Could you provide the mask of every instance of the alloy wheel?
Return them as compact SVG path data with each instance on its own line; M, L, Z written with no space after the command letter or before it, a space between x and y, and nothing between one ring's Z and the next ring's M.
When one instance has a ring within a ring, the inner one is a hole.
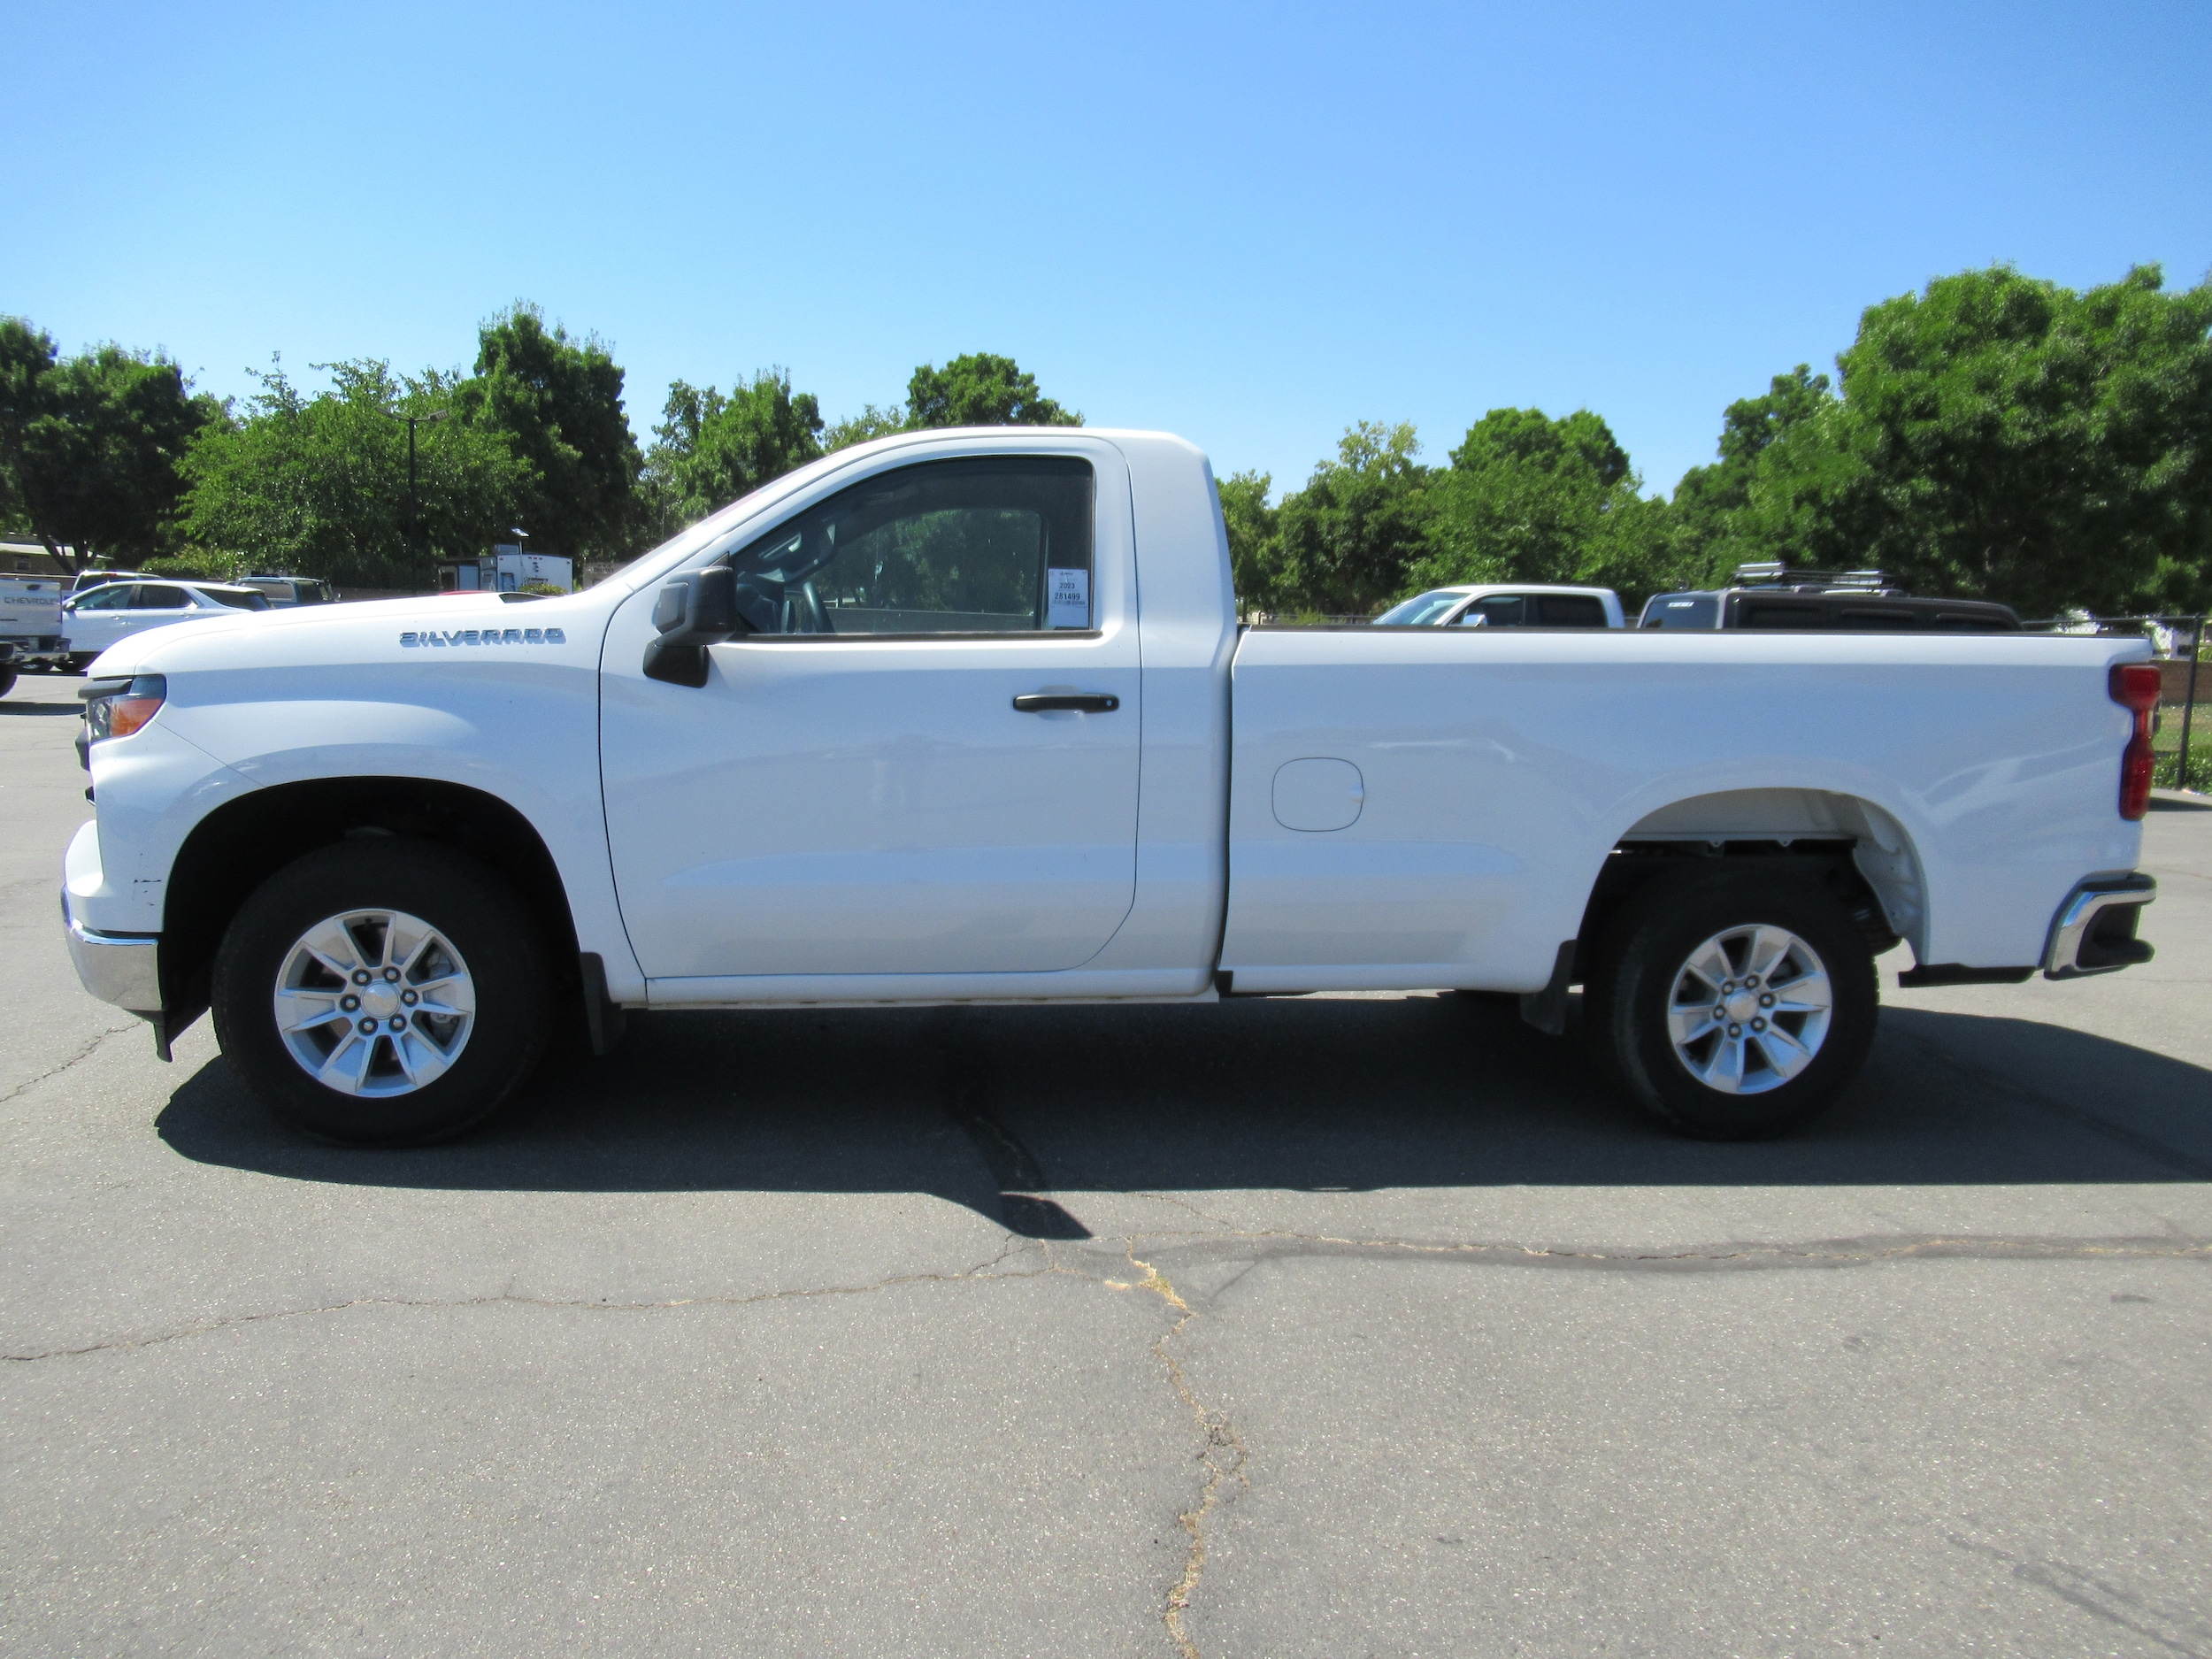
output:
M473 981L458 950L431 925L405 912L380 909L350 911L326 918L306 931L287 954L275 982L273 1004L278 1032L294 1061L319 1084L342 1094L375 1098L408 1094L428 1086L452 1067L467 1043L475 1022L476 997Z

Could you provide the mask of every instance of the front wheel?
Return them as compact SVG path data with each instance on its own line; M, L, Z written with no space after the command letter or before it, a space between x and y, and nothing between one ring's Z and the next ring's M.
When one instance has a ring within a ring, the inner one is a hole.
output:
M1841 902L1810 880L1763 872L1737 872L1724 866L1662 879L1632 897L1604 933L1586 990L1586 1026L1606 1066L1645 1108L1681 1133L1710 1139L1763 1139L1798 1127L1829 1105L1856 1075L1870 1048L1879 1010L1871 949L1862 926Z
M215 965L211 1007L222 1050L256 1094L280 1117L321 1138L360 1145L417 1145L457 1134L490 1113L523 1083L541 1058L549 1033L551 991L544 949L531 918L498 872L449 848L394 838L345 842L304 856L273 876L247 901L227 932Z

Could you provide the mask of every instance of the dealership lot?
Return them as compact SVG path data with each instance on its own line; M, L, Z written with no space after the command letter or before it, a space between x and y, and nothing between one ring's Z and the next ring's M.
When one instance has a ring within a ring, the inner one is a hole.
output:
M2212 809L2166 799L2147 822L2155 964L2088 984L1895 992L1866 1075L1811 1133L1772 1146L1696 1146L1647 1128L1591 1079L1575 1054L1494 1009L1446 996L1339 996L1209 1008L644 1016L615 1056L559 1053L526 1102L455 1145L397 1154L331 1150L277 1128L230 1079L203 1021L161 1065L145 1028L77 988L55 918L59 849L88 810L71 742L77 680L28 679L0 705L0 1130L6 1137L0 1436L12 1479L0 1538L0 1640L31 1651L1165 1654L2212 1654Z

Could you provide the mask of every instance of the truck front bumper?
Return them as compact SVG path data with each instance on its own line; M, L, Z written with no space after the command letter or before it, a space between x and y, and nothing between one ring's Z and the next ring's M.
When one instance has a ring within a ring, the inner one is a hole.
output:
M2156 879L2139 872L2090 878L2078 883L2054 916L2041 966L2047 979L2063 979L2108 972L2151 960L2154 953L2150 944L2135 937L2141 912L2156 896Z
M158 1023L163 1007L159 970L159 935L106 933L89 929L70 913L67 892L63 893L62 907L71 958L83 987L95 997Z

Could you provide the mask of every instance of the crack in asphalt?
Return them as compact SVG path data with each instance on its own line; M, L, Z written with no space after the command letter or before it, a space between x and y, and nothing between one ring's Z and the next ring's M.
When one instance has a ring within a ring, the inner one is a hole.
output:
M694 1307L740 1308L781 1302L870 1294L906 1286L1018 1280L1062 1271L1049 1264L1028 1272L996 1271L1009 1257L1033 1246L1034 1241L1010 1233L998 1254L976 1268L950 1272L894 1275L868 1284L782 1289L741 1296L698 1296L625 1302L604 1299L543 1297L510 1292L488 1295L448 1298L365 1297L297 1308L274 1310L198 1324L140 1338L127 1338L35 1352L0 1354L0 1360L21 1363L157 1347L192 1337L255 1325L370 1308L450 1310L510 1304L553 1310L612 1313L663 1311Z
M956 1025L940 1031L941 1095L946 1117L968 1140L997 1187L999 1218L1013 1235L1037 1241L1051 1271L1065 1272L1115 1291L1142 1291L1156 1295L1176 1311L1175 1320L1148 1346L1200 1432L1197 1460L1202 1468L1198 1502L1177 1517L1188 1541L1182 1571L1164 1594L1160 1617L1183 1659L1202 1659L1184 1620L1206 1563L1206 1521L1224 1500L1225 1485L1233 1479L1248 1489L1245 1447L1225 1414L1202 1402L1169 1346L1196 1315L1169 1279L1135 1255L1136 1235L1131 1237L1125 1254L1136 1277L1126 1282L1058 1263L1052 1240L1076 1243L1094 1236L1051 1195L1042 1165L1023 1140L989 1107L998 1078L987 1053L959 1040ZM1214 1221L1191 1205L1181 1206L1203 1220Z
M0 1106L11 1102L38 1085L66 1071L90 1056L111 1037L126 1034L138 1026L134 1024L104 1029L77 1052L61 1064L27 1079L0 1097Z
M2057 1240L1997 1235L1970 1236L1928 1235L1809 1241L1782 1244L1728 1244L1668 1249L1570 1248L1493 1241L1447 1242L1342 1237L1282 1230L1230 1232L1227 1240L1292 1247L1258 1252L1253 1260L1298 1256L1388 1255L1464 1261L1479 1264L1621 1271L1737 1271L1785 1268L1839 1268L1916 1258L1992 1260L2212 1259L2212 1242L2180 1236ZM1148 1233L1136 1236L1199 1244L1208 1242L1208 1235Z
M1207 1557L1205 1523L1224 1500L1224 1485L1233 1479L1241 1490L1250 1489L1245 1469L1248 1452L1226 1414L1201 1402L1179 1362L1167 1348L1196 1315L1172 1284L1153 1264L1136 1256L1134 1239L1125 1253L1133 1267L1142 1272L1132 1287L1156 1294L1179 1312L1175 1323L1151 1343L1150 1351L1166 1369L1171 1383L1192 1415L1203 1440L1196 1458L1204 1469L1198 1504L1177 1517L1188 1540L1183 1571L1166 1594L1162 1619L1184 1659L1201 1659L1200 1650L1188 1632L1184 1618L1196 1590Z

